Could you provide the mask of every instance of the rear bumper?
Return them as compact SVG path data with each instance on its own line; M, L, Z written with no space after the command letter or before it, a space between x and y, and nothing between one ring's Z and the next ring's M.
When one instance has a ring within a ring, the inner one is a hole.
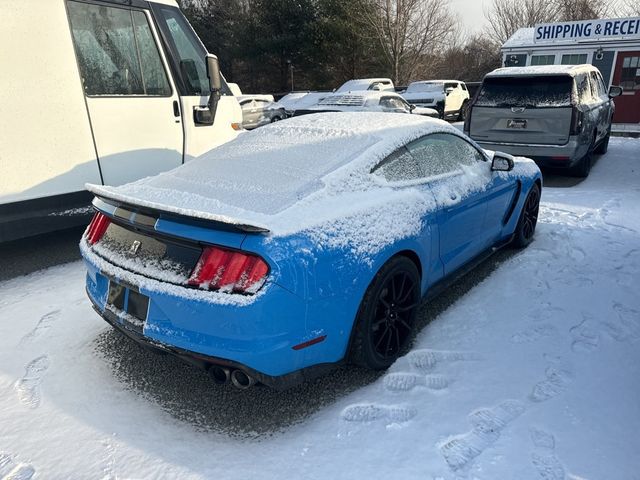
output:
M567 143L562 145L526 144L499 142L488 142L472 138L484 149L503 152L516 156L528 157L534 160L539 166L557 168L569 168L575 165L586 152L587 148L580 145L577 137L571 137Z
M250 301L233 304L199 297L197 290L175 287L168 289L156 288L156 282L126 271L119 272L119 267L105 268L106 262L83 249L83 255L87 269L86 291L97 313L113 326L139 343L170 353L205 369L215 365L241 369L260 382L277 389L284 389L325 372L336 366L332 361L322 362L308 357L306 349L292 348L311 339L306 328L306 304L301 298L274 284L264 286L265 290ZM145 321L132 321L126 313L106 305L111 281L149 298ZM315 331L313 337L327 334Z

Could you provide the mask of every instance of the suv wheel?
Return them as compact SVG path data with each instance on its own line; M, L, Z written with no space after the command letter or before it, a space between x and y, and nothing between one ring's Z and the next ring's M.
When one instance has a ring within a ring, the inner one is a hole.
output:
M600 143L594 151L594 153L601 155L606 153L608 151L608 147L611 134L610 128L607 134Z
M572 168L572 173L574 176L586 178L589 174L591 169L593 159L593 155L595 148L595 135L589 147L587 152L579 161L576 166Z

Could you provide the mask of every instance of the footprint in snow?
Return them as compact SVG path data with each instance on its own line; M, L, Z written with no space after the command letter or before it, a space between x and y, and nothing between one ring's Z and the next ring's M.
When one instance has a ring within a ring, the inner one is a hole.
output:
M422 371L432 371L438 363L443 362L470 361L476 360L478 359L477 355L468 352L444 351L425 349L411 351L406 357L411 365L415 368Z
M11 454L0 452L0 480L30 480L35 475L36 471L31 465L24 463L16 462L14 458Z
M554 366L550 366L545 370L546 379L539 382L534 386L529 398L535 402L542 402L554 397L561 393L567 386L571 379L571 373L567 370L562 369Z
M469 420L472 426L470 431L452 438L440 445L440 451L451 470L456 471L466 467L478 456L499 439L501 433L508 425L525 411L525 407L520 401L512 400L507 400L492 408L476 410L469 415Z
M566 477L565 469L562 463L554 453L555 445L555 438L552 434L540 429L531 428L530 433L532 442L537 451L531 454L532 464L535 469L538 473L540 479L545 480L564 480Z
M52 325L60 316L61 310L54 310L42 316L38 321L35 327L23 337L20 342L21 344L32 340L49 330Z
M620 303L614 303L612 308L616 313L617 319L604 322L604 325L607 329L609 334L617 341L621 342L628 341L632 341L640 338L640 312L634 309L629 308Z
M413 407L391 406L372 404L358 404L346 407L341 414L342 419L349 422L368 423L375 421L383 420L390 424L395 423L403 423L407 422L416 416L417 412Z
M43 355L28 363L25 368L25 375L15 383L14 387L18 394L20 401L24 404L32 408L38 407L40 403L40 385L44 375L49 367L49 360L47 355Z
M393 392L406 392L420 386L432 390L442 390L448 387L450 382L447 377L440 375L419 375L411 373L391 373L386 375L383 380L384 388Z
M514 334L511 338L511 342L518 344L534 342L542 338L546 337L551 336L557 333L556 329L553 325L549 324L542 324L540 325L533 326L521 332Z
M571 347L574 352L591 352L597 349L600 341L600 337L597 331L592 327L594 320L590 314L582 312L582 322L570 328L570 333L573 338L572 346Z

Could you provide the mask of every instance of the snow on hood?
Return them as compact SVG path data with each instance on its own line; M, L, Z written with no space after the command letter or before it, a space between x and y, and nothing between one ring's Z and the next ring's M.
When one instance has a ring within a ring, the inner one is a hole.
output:
M275 233L303 228L315 219L304 217L311 210L319 211L317 205L335 202L337 196L351 195L381 189L369 173L372 167L403 144L429 133L439 131L460 135L456 129L445 122L412 115L393 115L386 113L323 113L298 117L266 126L243 135L173 170L118 187L87 185L88 190L97 195L132 204L199 218L238 224L247 224L268 229ZM297 218L292 226L288 218ZM326 214L336 216L335 210ZM289 215L295 209L298 215Z

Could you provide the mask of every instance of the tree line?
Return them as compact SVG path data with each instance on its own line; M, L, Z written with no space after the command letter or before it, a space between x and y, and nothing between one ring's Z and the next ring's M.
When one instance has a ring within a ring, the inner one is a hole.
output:
M532 26L537 23L593 19L616 15L640 15L640 0L496 0L484 11L488 23L482 31L471 34L466 33L448 0L180 0L182 9L209 51L217 53L226 78L239 84L244 92L285 92L293 90L334 89L348 79L368 77L390 77L398 85L405 85L412 81L433 78L451 78L466 81L479 81L487 72L501 65L500 47L518 28Z

